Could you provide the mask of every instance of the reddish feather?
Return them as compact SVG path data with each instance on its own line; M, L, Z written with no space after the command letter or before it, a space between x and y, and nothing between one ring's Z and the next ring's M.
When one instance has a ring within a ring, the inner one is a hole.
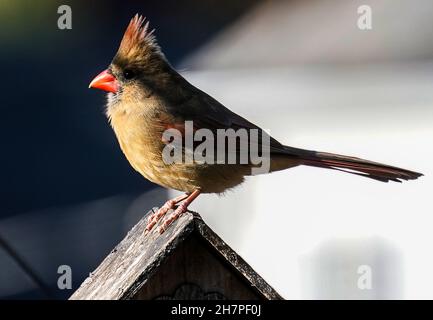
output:
M333 169L364 176L374 179L386 182L391 181L402 182L399 180L411 180L422 176L422 174L404 169L399 168L352 157L317 152L315 157L310 157L306 159L302 159L302 164L312 166ZM342 170L344 169L353 170L353 171Z
M146 47L151 47L160 50L156 43L156 40L153 34L154 30L155 29L149 30L149 22L143 16L136 14L131 20L125 32L119 47L119 51L126 55L129 52L135 49L142 49Z

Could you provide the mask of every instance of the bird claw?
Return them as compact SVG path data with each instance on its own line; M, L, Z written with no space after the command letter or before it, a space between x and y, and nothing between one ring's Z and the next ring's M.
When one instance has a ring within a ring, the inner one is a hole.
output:
M152 229L157 223L167 212L175 207L175 203L173 200L169 200L160 208L159 208L157 212L155 212L148 218L146 228L145 226L145 231L150 232Z
M167 201L164 205L151 215L149 216L145 230L145 234L149 233L152 229L165 214L170 210L175 209L172 214L163 221L161 226L157 229L161 235L168 227L172 223L177 219L184 213L186 212L189 205L200 193L200 189L196 189L192 193L188 193L179 196L173 199ZM177 208L175 204L179 204Z
M187 206L185 203L181 203L173 212L173 213L164 220L158 230L160 234L164 233L167 228L184 213L187 211Z

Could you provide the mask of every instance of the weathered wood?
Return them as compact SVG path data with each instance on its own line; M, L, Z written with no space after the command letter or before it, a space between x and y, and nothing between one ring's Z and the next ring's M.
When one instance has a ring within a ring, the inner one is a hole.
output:
M195 228L206 241L222 256L224 260L232 266L234 270L241 274L250 285L252 289L253 289L260 293L265 299L274 300L279 300L283 299L260 275L256 273L252 267L223 241L209 226L205 224L201 217L194 220L196 226Z
M177 299L181 300L194 299L203 300L226 299L242 299L255 300L263 298L236 270L216 253L214 248L210 247L208 243L202 239L200 235L194 230L178 247L159 268L157 274L150 278L148 282L137 294L134 299L144 300L157 299Z
M183 215L176 221L161 235L156 231L159 224L149 233L145 234L144 230L149 213L141 219L100 265L82 284L69 299L107 299L111 300L124 299L274 299L282 299L280 295L271 287L235 252L205 224L198 214L189 212Z

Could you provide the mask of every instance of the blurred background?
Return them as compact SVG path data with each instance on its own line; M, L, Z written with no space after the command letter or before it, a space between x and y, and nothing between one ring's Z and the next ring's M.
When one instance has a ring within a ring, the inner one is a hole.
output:
M147 17L167 58L192 83L210 94L231 109L266 129L282 143L298 147L353 155L422 172L426 177L402 184L386 184L341 173L312 168L299 168L251 178L243 185L222 197L203 195L192 206L217 233L281 294L288 299L433 299L433 259L430 246L433 241L432 165L433 161L433 3L429 0L394 0L192 1L61 1L47 0L43 2L0 0L1 126L2 148L0 160L0 299L66 299L148 210L176 194L148 182L131 168L122 154L104 115L105 94L87 88L90 80L110 63L130 18L137 12ZM57 9L64 3L72 8L72 30L59 30ZM59 265L72 266L73 290L58 290ZM359 5L370 5L372 12L372 30L360 30L357 26ZM366 277L370 277L370 286L361 285Z

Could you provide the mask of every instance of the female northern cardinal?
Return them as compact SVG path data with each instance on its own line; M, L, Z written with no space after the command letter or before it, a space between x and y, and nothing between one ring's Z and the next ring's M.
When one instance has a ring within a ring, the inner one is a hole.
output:
M185 194L169 201L149 218L146 230L150 231L162 216L179 204L172 214L163 222L159 230L161 233L176 219L187 210L188 205L201 193L221 193L243 182L245 176L251 174L254 163L212 163L184 162L167 164L163 159L163 151L168 142L162 137L165 130L172 128L178 129L182 136L185 132L185 121L193 121L194 130L206 128L214 132L218 129L236 129L259 130L261 134L266 134L260 128L238 115L232 112L210 96L190 84L170 66L156 42L155 38L142 17L136 15L129 24L116 54L108 69L100 73L88 86L108 91L107 115L115 132L121 148L132 167L149 180L162 186L183 191ZM343 171L386 182L416 179L423 174L395 167L348 156L306 150L285 146L270 137L269 146L270 172L301 165L313 166ZM186 154L186 147L182 147L182 153Z

